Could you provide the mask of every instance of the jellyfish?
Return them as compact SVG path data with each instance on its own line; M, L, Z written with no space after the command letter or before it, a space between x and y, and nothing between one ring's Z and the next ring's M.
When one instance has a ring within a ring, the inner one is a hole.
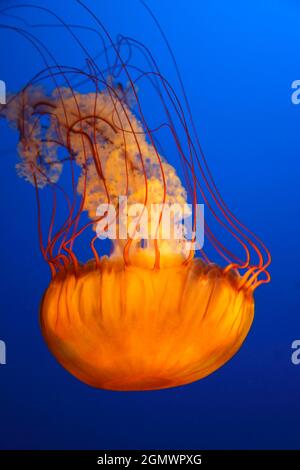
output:
M45 67L19 92L9 97L7 104L1 107L1 113L19 133L17 173L34 187L37 204L39 241L42 255L50 267L51 279L42 299L40 310L41 331L50 351L64 368L81 381L93 387L121 391L137 391L161 389L187 384L203 378L220 368L237 353L249 332L254 316L254 291L260 285L269 281L270 254L259 238L237 219L225 203L215 183L204 155L180 77L180 96L161 71L150 50L136 39L120 36L114 41L97 17L95 29L104 44L101 61L90 55L72 28L55 16L59 24L67 29L86 56L86 65L82 67L62 66L39 43L34 43L44 59ZM180 210L187 207L191 228L190 236ZM196 235L199 222L204 234L204 245L199 244ZM143 54L144 63L133 64L133 51ZM204 205L206 217L199 216L198 205ZM152 98L143 101L144 93Z

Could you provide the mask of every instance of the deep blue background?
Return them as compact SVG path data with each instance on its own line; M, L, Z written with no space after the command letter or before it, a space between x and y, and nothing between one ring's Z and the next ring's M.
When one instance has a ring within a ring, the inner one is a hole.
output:
M210 166L224 198L237 215L266 242L273 256L272 283L256 291L256 315L253 327L242 349L227 365L202 381L176 389L139 393L116 393L89 388L64 371L49 353L40 334L38 322L39 302L49 280L48 269L38 251L34 193L31 187L15 175L16 134L8 129L6 123L0 123L1 267L0 300L0 338L7 343L7 366L0 366L0 448L124 449L141 448L181 449L188 448L299 448L300 440L300 368L291 363L291 342L300 338L299 294L300 290L299 253L300 107L291 104L291 82L300 78L300 6L297 0L200 1L196 0L148 0L174 49L193 109L195 119ZM115 1L100 0L93 3L93 8L115 36L118 31L137 37L149 45L172 81L176 77L166 49L152 22L137 0ZM30 46L15 34L0 29L0 78L6 81L9 89L17 90L40 68L40 60ZM40 4L49 5L71 22L89 21L72 0L47 2L40 0ZM73 62L75 53L69 44L61 44L53 31L49 38L44 32L44 39L57 46L57 53ZM37 23L42 15L35 11L31 18ZM19 3L1 0L1 7Z

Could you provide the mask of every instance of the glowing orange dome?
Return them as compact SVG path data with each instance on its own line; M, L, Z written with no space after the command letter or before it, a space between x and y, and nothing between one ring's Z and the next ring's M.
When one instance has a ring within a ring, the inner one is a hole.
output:
M92 263L82 267L77 277L72 270L53 279L45 294L41 309L41 322L43 334L50 349L61 365L83 382L96 387L115 390L145 390L165 388L185 384L202 378L216 370L231 358L241 346L253 321L254 305L251 291L239 288L239 278L229 273L225 275L219 267L205 265L196 259L185 266L180 265L154 270L146 266L124 266L123 259L113 259L103 258L99 269Z

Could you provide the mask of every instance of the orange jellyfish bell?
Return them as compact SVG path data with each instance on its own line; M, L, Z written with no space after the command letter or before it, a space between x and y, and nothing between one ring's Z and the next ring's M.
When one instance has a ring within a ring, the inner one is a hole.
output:
M41 322L43 334L53 354L64 367L79 379L95 387L117 390L145 390L172 387L192 382L208 375L220 367L232 357L241 346L250 328L253 319L254 307L252 292L245 289L239 289L239 280L230 274L224 274L220 268L207 266L198 259L184 265L171 266L154 270L145 265L124 265L123 259L102 258L98 268L94 264L84 265L77 274L72 269L66 274L55 276L45 294L41 309Z
M107 42L103 56L104 64L100 64L88 55L88 69L48 65L27 87L11 98L1 112L18 130L20 135L18 173L35 187L37 201L39 237L42 254L51 269L52 279L43 297L40 314L42 333L50 350L61 365L80 380L94 387L115 390L152 390L183 385L205 377L225 364L240 348L251 326L254 313L253 291L261 284L269 281L267 270L271 256L260 240L241 223L227 207L216 187L201 149L185 94L181 102L148 50L132 39L119 37L117 45L99 22L99 32ZM128 47L131 59L136 48L143 51L146 63L137 67L128 62ZM142 101L144 84L151 97L152 116L147 116ZM108 239L113 247L109 256L104 251ZM186 215L191 219L191 237L185 222ZM204 246L198 239L199 224L204 236ZM197 207L202 204L205 208L205 217ZM40 195L46 193L44 205Z

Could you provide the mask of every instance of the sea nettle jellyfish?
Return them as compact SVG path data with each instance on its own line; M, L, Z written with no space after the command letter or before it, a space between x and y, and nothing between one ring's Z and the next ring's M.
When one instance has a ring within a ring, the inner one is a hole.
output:
M91 14L96 27L88 29L96 34L103 51L97 58L91 56L79 37L79 27L67 25L57 16L52 14L57 27L62 27L85 56L85 67L62 66L36 37L19 28L7 26L32 43L44 60L45 66L20 92L10 97L1 113L19 132L17 173L34 186L37 200L39 237L42 255L51 269L52 278L41 303L40 318L42 332L49 349L61 365L80 380L94 387L115 390L144 390L168 388L199 380L221 367L239 350L249 331L254 315L253 290L270 279L266 270L271 258L262 243L229 210L217 189L201 149L180 77L178 94L162 74L151 52L141 43L131 38L119 36L115 43L97 18ZM196 228L199 218L198 204L205 205L205 220L200 220L205 236L204 246L197 245ZM192 237L188 237L184 221L176 212L181 206L190 208ZM162 236L167 220L165 210L172 225L168 237ZM109 255L105 255L108 242L105 238L110 238L112 246Z

